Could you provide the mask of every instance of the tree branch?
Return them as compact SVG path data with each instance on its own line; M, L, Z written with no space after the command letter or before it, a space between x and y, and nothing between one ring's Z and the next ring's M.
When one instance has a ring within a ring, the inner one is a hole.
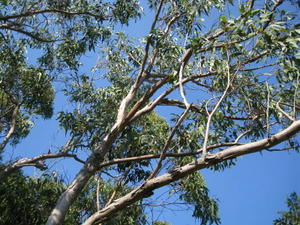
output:
M208 120L207 120L205 133L203 146L203 150L202 157L205 159L207 151L207 146L209 135L209 131L212 118L226 96L228 92L232 82L233 78L231 80L230 73L229 58L228 56L227 65L227 85L225 89L225 90L215 106L213 110L209 113L208 114ZM236 72L237 74L237 71Z
M20 104L18 104L14 109L12 114L10 124L10 128L8 132L4 138L4 139L0 145L0 154L3 151L10 139L15 131L16 123L17 118L20 107Z
M159 105L172 106L176 106L184 109L185 107L184 103L177 100L165 98L160 101ZM229 119L236 120L251 120L255 118L257 116L248 116L242 117L244 116L238 116L224 115L224 117ZM197 106L193 104L191 107L191 111L193 111L199 113L203 115L205 114L205 111Z
M280 102L277 102L276 105L276 107L278 110L280 112L288 119L291 121L295 121L296 119L291 116L282 109L281 109L280 105L279 107Z
M149 53L150 45L150 38L149 36L145 47L145 54L142 62L140 71L134 83L131 87L128 94L127 95L122 101L118 110L117 119L117 123L115 124L119 124L122 122L126 115L126 110L128 106L134 98L137 92L137 91L143 80L145 68ZM161 0L156 14L153 22L151 26L150 33L152 32L152 31L155 27L164 2L164 0Z
M135 156L133 157L123 158L112 160L113 161L103 162L104 163L100 164L100 168L102 168L113 165L118 164L129 162L134 162L152 159L159 158L160 158L161 154L150 154L148 155ZM201 148L196 151L190 152L172 153L173 152L165 153L165 157L173 158L189 156L194 156L199 154L202 153L203 149ZM236 142L229 142L227 143L223 143L211 145L207 147L207 150L212 150L218 148L231 146L242 145Z
M40 37L36 35L35 35L31 32L26 31L20 28L18 28L6 25L0 25L0 29L5 29L10 30L23 34L32 38L38 41L43 42L50 42L48 43L52 42L61 41L65 39L56 39L52 40L50 39L46 39L42 37Z
M39 10L24 12L26 13L17 14L13 15L1 16L0 19L1 20L5 21L11 19L15 19L25 17L27 17L40 14L49 13L56 13L68 15L88 15L97 18L101 20L104 20L105 18L101 16L94 14L90 12L83 12L85 11L79 12L71 12L62 10L54 9L42 9L44 10Z
M43 168L45 167L44 162L44 160L49 159L60 158L65 157L69 157L73 158L77 161L84 164L85 162L77 157L77 155L73 154L65 153L61 152L63 153L56 153L45 154L32 158L24 158L17 161L0 172L0 180L4 179L14 172L23 167L29 166L33 166L39 168Z
M166 156L166 152L169 147L170 144L174 135L178 128L181 124L187 115L190 109L190 106L192 105L188 105L186 109L182 115L181 115L176 124L172 130L164 146L160 156L159 160L157 164L157 166L154 170L152 174L149 176L147 180L151 179L157 175L162 166L162 162L165 158Z
M201 158L193 162L181 167L177 168L170 172L160 176L147 181L143 186L136 189L132 191L126 195L116 200L108 206L97 212L87 219L82 225L91 225L97 222L102 222L106 220L118 211L133 203L149 196L154 190L180 179L198 170L210 167L226 160L234 158L243 155L254 153L262 150L268 148L272 147L282 142L287 140L296 134L300 131L300 120L299 120L292 123L289 127L274 135L269 138L267 138L254 142L238 146L232 147L217 153L213 154L207 155L205 159Z

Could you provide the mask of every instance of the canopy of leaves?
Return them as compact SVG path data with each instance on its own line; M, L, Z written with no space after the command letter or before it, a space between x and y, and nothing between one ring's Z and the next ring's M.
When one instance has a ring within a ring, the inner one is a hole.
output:
M146 6L143 1L131 0L100 1L80 0L49 1L23 0L2 0L0 4L0 132L1 136L0 153L4 151L7 143L15 144L28 135L37 118L50 119L57 110L53 108L56 95L62 92L70 108L60 107L57 117L59 125L69 139L56 153L44 153L43 159L70 157L84 164L90 175L101 174L91 178L71 208L65 223L76 224L85 220L98 210L109 206L114 200L140 188L155 176L188 164L201 157L222 151L229 146L237 146L264 138L270 138L280 130L285 128L299 117L300 94L299 90L300 70L300 35L299 16L290 12L290 1L257 1L245 0L236 2L229 0L149 0ZM170 193L176 193L183 203L193 206L193 216L201 220L201 224L220 224L217 201L209 196L209 191L200 173L196 172L175 183ZM5 193L10 189L14 190L6 198L13 198L20 192L28 193L28 197L46 202L47 196L34 196L33 189L36 193L52 191L53 200L57 198L67 186L61 181L47 177L36 179L16 174L0 185ZM137 201L104 224L145 224L147 220L141 201ZM136 26L135 22L150 15L154 18L148 34L140 40L119 31L126 26ZM50 201L39 211L35 202L23 200L31 209L28 224L38 224L45 220L54 202ZM3 197L7 210L2 218L8 225L13 208L20 210L20 218L28 213ZM89 71L83 73L88 54L98 52L98 63ZM221 163L208 165L216 171L235 165L235 160L230 157ZM300 149L297 140L290 139L285 149ZM20 165L16 160L16 169L29 164ZM79 156L87 157L87 161L81 160ZM163 116L163 111L168 111L167 116ZM144 15L142 5L147 8Z
M46 222L50 212L56 203L56 199L60 196L66 186L63 180L59 179L54 171L51 175L45 174L41 178L31 177L27 177L20 173L15 173L0 184L0 208L1 212L0 219L0 224L12 225L23 224L40 225ZM72 208L66 219L64 224L71 225L81 224L85 219L97 210L96 197L97 192L96 187L99 188L100 193L99 200L101 206L106 203L114 191L116 187L114 184L102 181L97 185L97 179L89 183ZM108 220L104 225L120 225L124 224L133 225L141 225L145 224L146 218L141 205L137 204L128 208L124 209L119 215ZM127 191L128 187L123 187L118 194L119 195Z

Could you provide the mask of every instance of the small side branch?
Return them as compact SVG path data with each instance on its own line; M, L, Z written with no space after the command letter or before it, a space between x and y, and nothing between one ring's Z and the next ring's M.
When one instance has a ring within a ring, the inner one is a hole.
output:
M231 85L230 74L230 69L228 61L227 64L227 84L226 88L221 97L215 106L213 110L209 113L208 114L208 118L206 126L204 141L203 146L203 151L202 158L205 159L207 152L207 147L209 135L210 125L213 117L215 113L226 96L229 90Z
M276 105L276 107L280 113L282 113L285 117L291 121L293 121L294 123L295 119L296 118L294 118L287 113L281 108L279 104L281 103L279 102L277 102Z
M100 165L100 168L102 168L113 165L118 164L126 163L131 162L137 162L141 161L146 160L156 159L161 157L161 154L148 154L150 155L145 155L130 157L126 158L114 159L115 160L105 162ZM167 152L165 153L165 157L174 158L176 158L188 156L195 156L201 153L202 153L203 149L201 148L196 151L190 152L183 152L179 153ZM236 142L228 142L226 143L222 143L211 145L207 147L207 150L212 150L217 148L226 147L242 145L240 143Z
M0 180L4 179L5 178L14 172L23 167L29 166L33 166L39 168L44 168L46 167L44 163L45 160L48 159L61 158L66 157L73 158L77 161L83 164L85 164L85 161L82 160L77 157L77 155L73 154L64 153L60 153L54 154L56 153L52 153L48 154L44 154L33 158L24 158L17 161L0 172Z
M65 40L63 39L46 39L37 35L35 35L31 32L23 30L23 29L10 26L4 25L2 25L1 24L0 29L5 29L17 32L23 34L36 40L42 42L48 42L46 43L60 41Z
M162 166L162 161L165 159L167 150L168 149L174 135L178 128L181 124L187 115L190 109L191 104L190 106L189 104L187 108L184 112L180 117L177 122L173 129L172 130L167 140L167 141L164 146L160 156L159 161L156 168L154 169L153 173L149 176L148 180L151 179L157 175Z

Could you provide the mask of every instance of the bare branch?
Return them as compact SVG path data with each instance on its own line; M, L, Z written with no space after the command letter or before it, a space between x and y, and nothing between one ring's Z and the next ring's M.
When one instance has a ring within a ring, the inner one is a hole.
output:
M125 111L128 106L134 98L138 89L142 82L145 75L144 70L145 72L145 68L149 53L150 45L150 38L148 38L145 49L145 54L142 62L140 71L136 79L134 84L131 87L128 94L127 95L122 101L119 108L117 117L117 121L116 124L120 124L122 122L126 115ZM151 27L150 32L150 34L155 27L159 17L164 1L165 0L161 0L158 9Z
M135 157L124 158L112 160L113 161L103 162L104 163L100 164L100 168L102 168L113 165L118 164L129 162L133 162L153 159L158 158L160 158L161 154L148 154L150 155L133 156ZM170 153L172 152L167 153L166 151L165 156L166 157L173 158L189 156L194 156L199 154L202 153L203 149L202 148L192 152ZM229 142L227 143L223 143L211 145L207 147L207 150L212 150L218 148L231 146L242 145L236 142Z
M184 62L180 65L179 76L179 86L180 94L182 98L185 105L186 109L190 108L190 104L189 104L185 95L182 82L183 76L183 72L185 65L186 62Z
M212 118L222 102L226 96L228 92L231 85L230 70L229 62L227 60L227 85L225 89L225 90L220 98L212 111L208 114L208 118L206 126L204 141L203 146L203 150L202 157L205 159L207 151L207 147L209 135L209 131Z
M160 101L159 105L172 106L176 106L184 109L185 107L184 103L177 100L164 98ZM225 115L224 116L224 117L229 119L236 120L251 120L257 117L257 115L253 116L244 116L246 117L241 116ZM193 111L201 114L205 114L205 111L197 106L197 105L192 104L194 105L191 105L191 111Z
M84 164L86 162L76 157L78 156L74 154L62 153L48 153L50 154L45 154L32 158L24 158L17 161L0 172L0 180L4 179L5 178L17 170L23 167L29 166L33 166L39 168L43 167L45 166L43 162L48 159L69 157L73 158L77 161Z

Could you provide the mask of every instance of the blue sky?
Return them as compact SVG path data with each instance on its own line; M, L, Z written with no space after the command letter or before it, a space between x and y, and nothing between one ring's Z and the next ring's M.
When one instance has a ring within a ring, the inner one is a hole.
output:
M212 196L219 199L220 212L222 225L265 225L272 224L272 221L278 217L277 211L286 209L285 201L288 195L294 191L300 191L300 154L292 152L265 152L258 154L244 156L238 159L237 165L222 172L216 172L209 170L200 171L206 180ZM29 137L24 140L15 148L9 148L10 152L6 154L6 159L17 156L30 157L46 152L50 148L54 149L62 145L66 139L64 132L58 129L58 123L54 120L38 120ZM190 211L165 210L160 214L161 207L155 211L154 218L167 221L174 225L192 225L199 224L199 221L191 217L192 212ZM74 176L78 171L81 165L70 160L56 160L52 162L54 168L63 172L67 180L71 181ZM121 27L127 34L141 37L149 31L153 15L146 11L144 19L131 28ZM83 58L84 65L82 70L88 72L89 68L95 64L97 60L97 56L89 52L88 57ZM56 112L70 108L72 107L65 103L65 99L61 96L56 99ZM28 168L25 170L27 175L37 175L41 173L33 168Z

